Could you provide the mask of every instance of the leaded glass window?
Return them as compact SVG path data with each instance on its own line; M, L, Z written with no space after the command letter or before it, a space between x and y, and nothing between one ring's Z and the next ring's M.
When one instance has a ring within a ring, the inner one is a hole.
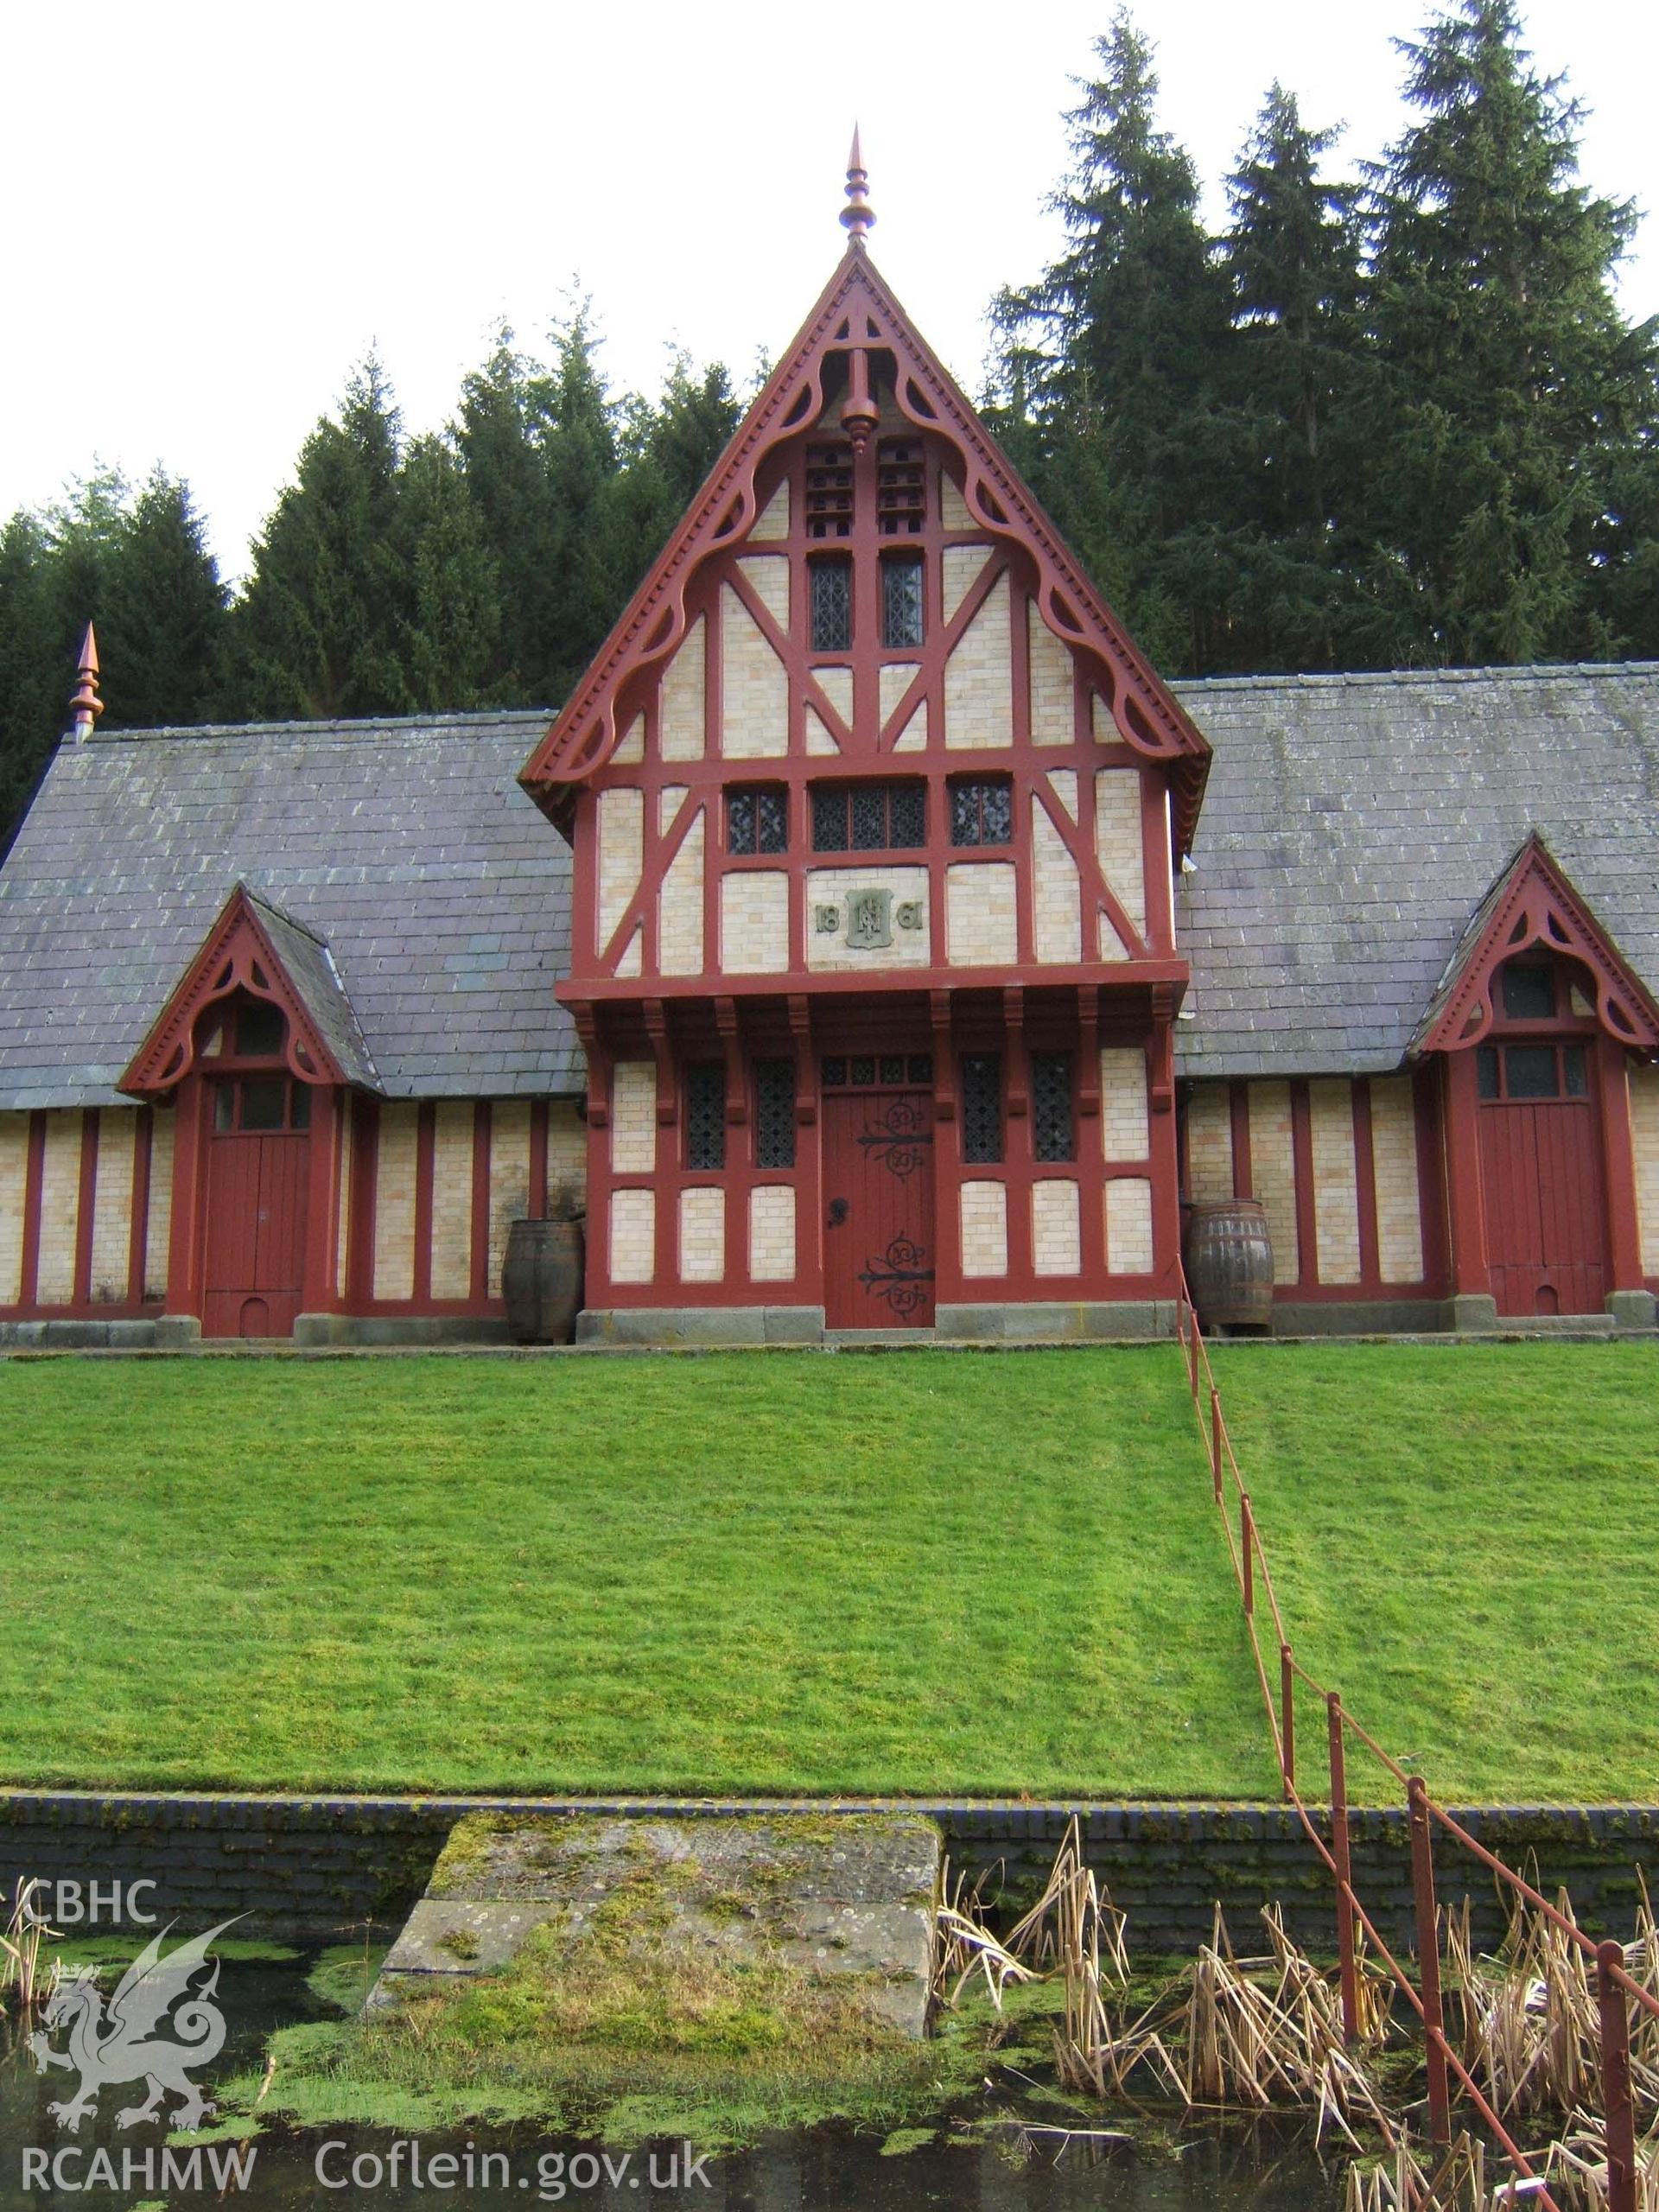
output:
M779 1058L758 1060L755 1065L756 1114L756 1160L760 1168L789 1169L796 1165L795 1105L795 1070L791 1059Z
M692 1063L686 1071L686 1167L698 1171L721 1170L725 1165L725 1071L721 1063Z
M1510 1020L1549 1020L1555 1013L1554 975L1547 964L1510 961L1502 970L1502 994L1504 1015Z
M886 556L881 563L883 645L889 648L916 647L923 644L923 562L919 556Z
M813 848L816 852L868 851L916 849L925 843L925 786L919 783L817 785L812 789Z
M1032 1059L1033 1143L1035 1158L1041 1162L1069 1161L1075 1157L1071 1060L1070 1055L1033 1054Z
M962 1062L962 1122L964 1160L971 1163L999 1163L1003 1158L1002 1118L1000 1058L995 1055L969 1055Z
M955 847L1006 845L1012 842L1012 781L1007 777L958 778L950 784L950 841Z
M810 564L810 588L811 650L816 652L848 651L852 643L852 563L849 556L825 556L814 559Z
M727 794L727 840L728 851L735 855L772 854L785 852L787 843L787 795L785 790L768 786L748 786L732 788Z

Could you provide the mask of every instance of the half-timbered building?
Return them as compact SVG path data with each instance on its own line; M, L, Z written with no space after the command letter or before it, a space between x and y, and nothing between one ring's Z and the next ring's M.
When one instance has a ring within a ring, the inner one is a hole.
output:
M874 268L856 166L842 264L583 681L559 713L99 735L90 647L74 720L0 876L0 1332L17 1340L429 1339L503 1334L501 1255L512 1219L586 1205L586 1341L817 1341L874 1329L970 1339L1145 1335L1170 1327L1186 1199L1255 1198L1271 1224L1278 1325L1293 1329L1654 1324L1659 1240L1659 669L1595 668L1166 684L1103 603Z

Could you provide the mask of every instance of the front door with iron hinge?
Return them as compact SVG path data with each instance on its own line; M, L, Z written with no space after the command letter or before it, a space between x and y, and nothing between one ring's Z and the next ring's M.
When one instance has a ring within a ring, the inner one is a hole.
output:
M825 1092L823 1103L826 1325L833 1329L925 1327L933 1324L935 1295L933 1113L930 1090L872 1088Z

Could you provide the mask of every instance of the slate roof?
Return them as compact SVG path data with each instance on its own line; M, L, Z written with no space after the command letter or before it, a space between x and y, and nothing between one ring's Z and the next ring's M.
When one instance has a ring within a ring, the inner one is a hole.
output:
M378 1074L337 967L327 943L245 886L249 905L266 932L271 946L338 1069L348 1083L369 1090L380 1090Z
M1294 1076L1396 1068L1470 922L1529 833L1535 829L1649 991L1659 993L1659 664L1195 681L1173 687L1215 750L1190 874L1177 895L1177 940L1192 963L1192 1018L1178 1023L1179 1066L1184 1076Z
M368 723L292 724L99 736L61 746L0 875L0 1106L111 1103L114 1085L238 880L328 950L380 1086L389 1096L505 1095L570 1091L581 1085L581 1047L552 991L569 959L569 850L516 785L516 774L550 719L537 711Z

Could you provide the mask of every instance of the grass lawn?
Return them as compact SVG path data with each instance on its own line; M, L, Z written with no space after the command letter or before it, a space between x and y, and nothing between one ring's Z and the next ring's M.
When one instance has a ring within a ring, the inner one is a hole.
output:
M1272 1784L1246 1654L1173 1351L1091 1356L741 1356L519 1362L446 1357L351 1361L0 1363L1 1503L10 1602L0 1634L0 1777L29 1782L305 1788L1148 1793L1258 1792Z
M1175 1350L1072 1353L728 1356L691 1359L0 1362L0 1512L10 1601L0 1639L0 1779L32 1783L289 1788L1272 1796L1273 1779L1233 1586ZM1218 1348L1216 1365L1300 1653L1447 1796L1659 1796L1655 1354L1647 1346ZM1320 1735L1305 1708L1305 1758Z
M1650 1344L1217 1347L1212 1360L1297 1654L1396 1755L1409 1755L1442 1800L1659 1799L1659 1359ZM1304 1707L1302 1782L1325 1771L1323 1716ZM1370 1796L1395 1795L1369 1759L1350 1781Z

